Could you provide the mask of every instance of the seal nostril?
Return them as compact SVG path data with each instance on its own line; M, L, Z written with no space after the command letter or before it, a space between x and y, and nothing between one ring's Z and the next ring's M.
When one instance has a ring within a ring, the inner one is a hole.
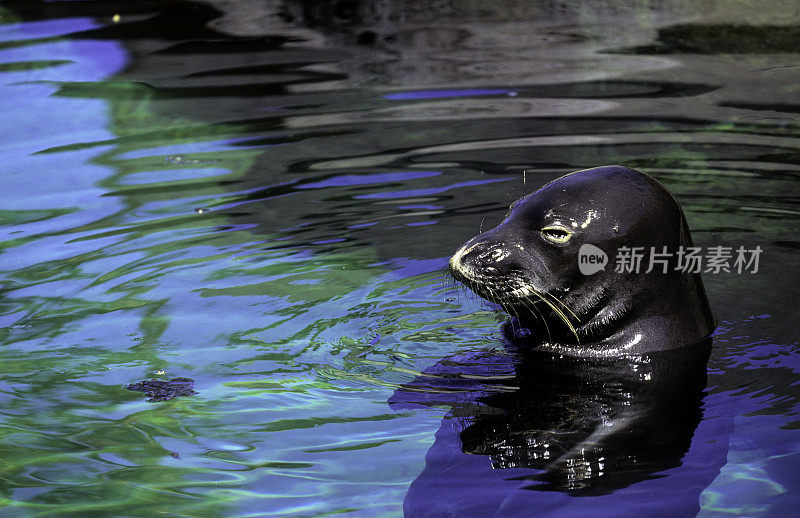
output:
M492 241L477 241L461 247L450 260L450 268L455 271L469 271L476 275L481 275L499 278L519 268L517 262L513 257L512 250L500 243Z

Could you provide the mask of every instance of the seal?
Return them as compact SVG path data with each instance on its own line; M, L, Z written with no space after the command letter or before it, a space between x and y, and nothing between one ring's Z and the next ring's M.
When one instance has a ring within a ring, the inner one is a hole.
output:
M630 168L614 165L578 171L558 178L512 204L504 220L498 226L469 240L457 250L448 263L452 276L480 296L501 306L512 317L505 330L512 342L570 356L601 358L643 354L677 348L700 341L713 331L715 324L697 265L690 262L691 235L680 205L666 188L654 178Z

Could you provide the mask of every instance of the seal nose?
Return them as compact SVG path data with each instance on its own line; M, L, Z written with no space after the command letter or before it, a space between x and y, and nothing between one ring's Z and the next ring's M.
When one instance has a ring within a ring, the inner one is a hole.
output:
M510 252L500 243L489 243L480 241L478 242L469 242L462 246L450 259L450 267L452 271L467 274L479 272L484 275L499 275L511 270L513 266L509 260Z

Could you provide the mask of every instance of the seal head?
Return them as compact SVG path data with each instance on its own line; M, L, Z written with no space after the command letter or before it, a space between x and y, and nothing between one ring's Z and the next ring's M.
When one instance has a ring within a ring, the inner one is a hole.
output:
M567 174L515 202L500 225L471 239L457 250L448 263L453 277L485 299L500 304L512 317L508 331L513 341L567 355L589 357L610 357L673 349L699 341L711 333L715 325L699 272L686 267L686 255L692 244L689 230L678 202L660 182L645 174L623 166L605 166Z

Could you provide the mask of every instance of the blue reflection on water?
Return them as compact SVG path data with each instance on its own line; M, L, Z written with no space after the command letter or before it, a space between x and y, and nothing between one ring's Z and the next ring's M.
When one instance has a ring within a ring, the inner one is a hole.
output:
M306 183L297 187L302 189L332 187L337 187L357 185L363 185L379 183L383 183L429 177L441 175L440 171L405 171L401 172L395 172L375 174L353 175L339 175L322 181Z

